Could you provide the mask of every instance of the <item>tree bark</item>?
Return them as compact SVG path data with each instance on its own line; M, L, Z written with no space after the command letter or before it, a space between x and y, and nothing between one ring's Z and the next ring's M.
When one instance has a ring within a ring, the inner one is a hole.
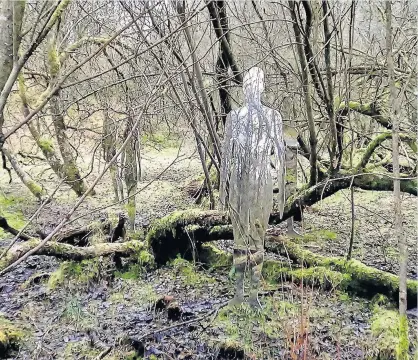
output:
M37 183L37 182L30 178L28 174L20 167L19 163L15 157L7 148L3 147L2 151L11 164L14 170L22 182L29 190L38 200L42 200L44 196L47 195L43 187Z
M13 0L5 0L0 2L0 75L0 95L4 88L13 67ZM0 150L2 149L4 141L2 129L4 122L4 118L3 109L1 109L0 114Z
M309 183L312 187L318 181L317 164L317 140L314 119L313 114L309 76L308 75L308 66L303 49L302 38L298 24L295 9L295 1L289 1L289 5L291 16L293 23L293 28L297 45L297 51L300 64L300 74L302 79L303 91L307 114L309 132L310 154L310 176Z
M66 132L66 127L63 114L61 110L59 91L50 98L50 108L57 141L63 162L62 168L61 169L63 178L65 178L67 182L76 193L79 197L88 189L81 175L72 151L72 148ZM48 61L50 80L49 85L50 89L56 86L56 82L61 66L60 59L58 53L56 41L56 35L52 36L50 45L48 49ZM92 195L96 194L93 190L91 194Z
M405 236L402 236L402 221L401 184L399 178L400 174L399 163L399 124L400 104L402 95L397 92L395 81L394 64L392 42L393 42L392 33L392 15L391 0L386 0L386 46L388 74L388 80L390 91L390 117L392 122L393 174L395 179L393 183L394 209L394 231L396 242L399 247L399 262L400 268L399 277L400 281L399 288L399 311L400 317L399 332L398 359L405 360L409 358L408 353L409 348L408 333L408 323L406 314L408 298L407 293L407 270L408 250Z

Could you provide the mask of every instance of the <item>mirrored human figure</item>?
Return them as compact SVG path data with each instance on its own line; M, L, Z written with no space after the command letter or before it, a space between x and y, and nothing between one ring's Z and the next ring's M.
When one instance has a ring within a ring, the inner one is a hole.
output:
M234 305L244 302L244 282L247 275L250 279L249 304L257 308L261 307L258 297L259 288L264 257L264 240L270 214L273 207L273 184L270 163L271 148L274 148L274 166L277 172L277 178L279 190L278 201L280 216L284 213L286 173L285 164L285 147L282 128L282 118L279 112L263 105L261 101L261 95L264 90L264 72L259 68L253 67L245 75L243 81L243 88L245 99L244 107L231 111L227 116L222 161L220 185L220 201L224 209L229 211L233 228L234 240L234 249L233 260L236 278L235 289L235 295L229 304Z

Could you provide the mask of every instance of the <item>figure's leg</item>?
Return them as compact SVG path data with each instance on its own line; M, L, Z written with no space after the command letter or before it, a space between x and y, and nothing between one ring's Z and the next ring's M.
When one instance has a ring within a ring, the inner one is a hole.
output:
M262 270L264 259L264 240L269 218L273 205L273 199L272 195L273 191L272 182L270 177L268 177L264 185L258 187L258 197L257 202L253 209L252 215L250 219L251 229L250 234L252 242L250 249L250 253L251 283L249 298L248 302L253 307L257 309L261 309L261 305L258 298L258 294L262 275Z
M229 301L229 305L236 306L241 304L244 300L244 286L245 272L247 265L247 255L246 250L238 249L234 249L233 259L233 263L235 270L235 291L234 298Z
M248 302L253 308L261 309L262 307L259 301L258 296L261 278L262 276L262 270L264 258L264 250L260 250L250 255L251 279L251 284L249 297Z

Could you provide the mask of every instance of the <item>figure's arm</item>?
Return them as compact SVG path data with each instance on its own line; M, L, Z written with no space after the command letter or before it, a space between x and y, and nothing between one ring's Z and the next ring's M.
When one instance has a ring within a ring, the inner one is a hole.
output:
M227 204L229 180L229 176L231 163L231 159L233 155L233 143L232 139L233 123L233 117L229 113L226 118L225 129L224 141L222 151L220 181L219 198L220 196L221 209L225 211L228 207Z
M285 151L285 146L283 134L283 129L282 118L279 112L275 111L273 113L273 143L274 149L275 167L278 174L277 178L279 190L279 196L278 201L280 217L284 216L283 215L286 198L285 188L286 182L286 174Z

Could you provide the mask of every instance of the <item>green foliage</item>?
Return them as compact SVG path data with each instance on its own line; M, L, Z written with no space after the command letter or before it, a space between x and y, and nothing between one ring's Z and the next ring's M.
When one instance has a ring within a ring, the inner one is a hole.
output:
M18 230L25 226L25 222L24 217L20 209L24 203L24 199L19 197L8 196L6 197L0 194L0 216L5 218L10 226ZM9 235L11 234L5 233L3 229L0 229L0 240L11 236Z

